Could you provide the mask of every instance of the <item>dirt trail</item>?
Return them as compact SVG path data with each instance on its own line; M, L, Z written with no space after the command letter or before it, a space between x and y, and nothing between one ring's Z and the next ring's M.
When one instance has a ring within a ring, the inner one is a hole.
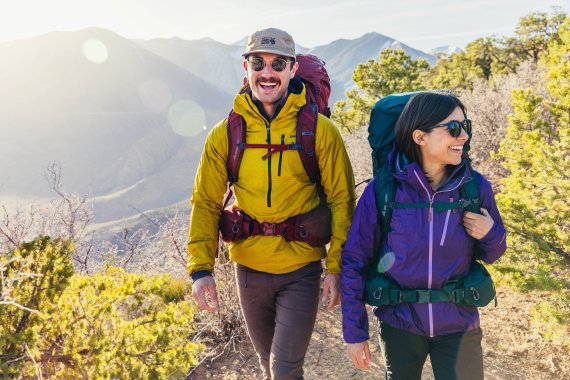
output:
M499 307L489 306L480 310L484 337L483 343L485 366L485 378L489 380L554 379L570 379L570 350L561 345L546 341L535 331L531 329L531 307L539 300L539 295L525 295L511 291L507 288L498 289ZM334 380L355 379L367 380L383 378L384 368L380 353L375 328L371 326L371 349L374 362L370 374L354 368L345 353L345 347L342 339L340 310L338 307L334 312L328 313L321 309L305 362L305 378ZM210 363L204 363L190 379L254 380L261 378L256 356L247 340L239 346L236 352ZM424 368L422 379L433 379L429 359Z

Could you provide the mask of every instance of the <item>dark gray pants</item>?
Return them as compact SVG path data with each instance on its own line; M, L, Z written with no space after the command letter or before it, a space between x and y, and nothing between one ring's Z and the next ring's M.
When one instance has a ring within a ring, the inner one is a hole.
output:
M253 270L241 265L236 264L236 276L238 285L240 305L244 314L247 330L262 367L264 378L277 380L286 379L303 379L303 363L315 323L317 311L322 267L320 261L311 263L304 267L286 274L271 274Z
M482 341L482 332L480 328L470 331L434 337L428 337L415 334L402 330L394 328L380 321L379 326L379 331L381 350L386 366L386 380L420 380L423 366L429 353L434 374L435 380L480 380L484 379L481 339Z

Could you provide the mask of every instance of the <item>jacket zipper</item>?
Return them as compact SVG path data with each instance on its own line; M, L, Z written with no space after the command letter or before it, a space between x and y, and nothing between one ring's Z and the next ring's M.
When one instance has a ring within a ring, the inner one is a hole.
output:
M444 244L445 239L448 225L449 218L450 216L451 210L448 210L446 216L444 228L442 235L441 241L440 242L440 246L443 246Z
M268 182L267 203L267 207L271 207L271 200L272 184L271 167L271 163L272 157L270 154L267 160L268 162ZM266 124L267 137L266 142L267 140L267 144L271 144L270 126L270 122ZM268 154L270 150L271 149L268 149Z
M436 195L440 193L436 191L430 197L430 193L415 170L414 173L420 184L425 191L429 200L428 218L429 224L429 244L428 277L428 289L432 289L433 271L433 203ZM430 337L434 337L434 331L433 310L432 303L428 303L429 324L430 332ZM460 186L461 181L457 186L451 189L444 191L447 192L453 191ZM446 228L447 226L447 219L446 221ZM449 211L448 216L449 218Z
M446 216L443 233L442 232L442 237L440 242L440 246L443 246L444 244L445 239L448 225L449 219L451 213L451 209L447 211ZM450 203L452 203L453 202L453 198L450 198Z
M283 152L282 150L279 154L278 174L278 176L281 176L281 170L282 164ZM282 134L281 139L281 144L284 145L285 143L285 135Z
M432 285L433 256L433 215L432 217L433 209L433 201L435 194L431 197L429 191L424 184L415 170L414 173L427 195L429 200L428 218L429 224L429 242L428 249L429 253L428 258L428 289L431 289ZM430 337L434 337L433 318L433 314L432 303L428 303L428 315L429 323Z
M267 133L267 137L266 140L267 144L271 144L270 125L271 121L267 122L267 119L263 115L251 101L247 96L246 100L251 109L261 117L265 124ZM267 207L271 207L271 193L272 189L271 166L271 156L270 154L267 160L268 164L268 180L267 203ZM268 153L271 151L268 149Z

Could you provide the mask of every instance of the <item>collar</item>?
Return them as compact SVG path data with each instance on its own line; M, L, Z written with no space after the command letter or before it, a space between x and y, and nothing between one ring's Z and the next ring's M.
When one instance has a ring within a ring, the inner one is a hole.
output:
M295 77L290 81L288 88L288 94L278 106L273 118L269 118L265 112L261 102L253 98L249 86L246 84L235 97L234 102L233 110L247 120L251 118L261 119L267 124L277 119L288 117L293 113L296 115L301 107L306 104L305 94L306 90L302 82L299 78Z
M391 174L399 181L407 183L420 190L426 188L432 190L428 180L421 166L416 162L411 162L403 153L398 151L394 148L389 155L389 164L391 168ZM445 191L456 188L460 186L472 177L472 173L468 165L463 161L457 165L450 165L447 167L449 174L444 181L436 191Z

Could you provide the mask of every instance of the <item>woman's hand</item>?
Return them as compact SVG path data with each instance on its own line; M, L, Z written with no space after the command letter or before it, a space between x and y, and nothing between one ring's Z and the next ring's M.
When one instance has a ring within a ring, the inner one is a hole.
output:
M368 341L357 343L347 343L347 353L356 368L365 370L369 371L369 366L371 362L371 356L368 344Z
M493 219L485 208L481 208L481 214L466 211L463 216L463 221L464 227L467 233L474 238L478 240L484 237L490 230L493 227L494 223Z

